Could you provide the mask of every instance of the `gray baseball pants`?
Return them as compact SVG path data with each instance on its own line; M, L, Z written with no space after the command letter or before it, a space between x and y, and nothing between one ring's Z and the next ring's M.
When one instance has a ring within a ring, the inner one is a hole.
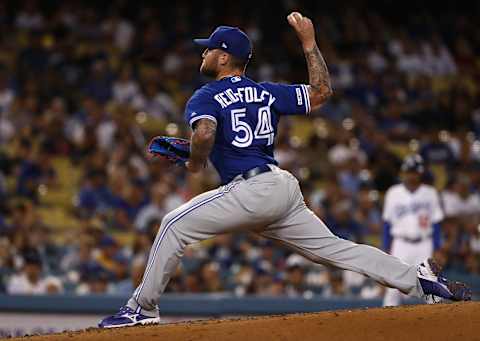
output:
M398 288L401 292L414 296L421 297L423 293L417 277L416 266L407 264L396 258L370 246L358 244L335 236L327 227L305 204L297 179L288 172L272 165L272 170L245 180L240 176L228 184L199 195L166 215L163 219L150 253L149 258L141 284L137 287L127 305L131 308L147 316L158 316L158 301L180 260L187 245L207 239L223 233L238 231L250 231L279 242L314 262L361 273L389 287Z

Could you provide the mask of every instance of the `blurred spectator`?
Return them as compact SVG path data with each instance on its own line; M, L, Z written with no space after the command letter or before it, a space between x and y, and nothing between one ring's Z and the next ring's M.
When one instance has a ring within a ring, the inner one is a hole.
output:
M335 268L331 268L327 271L329 280L328 284L324 291L322 292L322 296L329 298L333 298L344 297L347 293L346 286L344 285L344 281L343 272L340 270Z
M15 22L16 26L22 29L38 29L42 28L44 23L44 19L43 14L39 11L37 6L37 2L33 0L25 1L23 8L18 14Z
M357 222L365 227L366 231L364 231L370 235L378 235L381 231L382 220L381 219L381 213L378 206L378 193L365 185L360 188L360 189L357 195L355 211L353 217Z
M51 229L41 223L37 223L26 231L26 247L37 252L39 258L40 258L42 266L42 270L47 273L58 273L60 269L60 262L58 261L63 255L61 249L53 242L52 237Z
M144 88L144 95L140 93L135 97L133 98L132 105L135 109L145 112L152 117L159 120L174 120L179 111L175 103L167 92L158 85L157 81L151 80L147 80L143 86Z
M131 104L134 98L140 95L140 89L137 82L132 78L132 71L130 65L125 65L120 71L118 79L113 83L113 97L115 101L121 104Z
M67 277L67 281L74 285L77 285L86 270L90 264L94 262L93 255L93 250L94 240L89 236L84 234L76 237L76 245L69 247L66 253L61 262L61 269L66 273Z
M385 52L380 44L376 44L371 50L368 54L368 58L367 61L370 68L370 69L376 73L380 73L384 71L388 66L388 61L385 55Z
M424 136L424 140L419 151L421 155L427 163L432 164L439 164L443 165L447 167L452 167L455 161L454 155L451 149L448 144L440 140L440 135L437 130L431 130L426 132Z
M361 225L356 221L352 215L352 204L349 200L344 200L334 204L334 205L331 209L331 215L327 218L326 223L329 227L333 233L340 237L362 243L364 236L365 232L365 227Z
M92 64L91 69L91 73L90 77L86 83L84 87L84 91L85 95L89 96L97 101L102 104L106 103L112 96L112 76L109 69L107 62L105 60L99 59Z
M23 139L22 146L26 151L26 158L20 163L18 171L17 188L17 194L30 199L34 201L38 201L38 185L43 184L49 186L54 186L56 179L56 172L51 163L51 155L44 150L40 151L38 154L34 154L33 147L29 141Z
M23 255L23 261L24 263L21 272L12 276L9 281L7 288L7 293L11 294L36 295L61 293L63 290L62 282L58 278L51 276L46 277L42 276L42 262L38 253L33 250L27 250Z
M146 230L150 221L154 219L161 221L163 217L167 212L165 208L165 203L167 198L169 194L169 186L162 182L158 182L152 186L151 190L150 199L150 203L142 208L141 209L136 216L134 224L137 230Z
M288 258L286 264L286 276L285 280L286 284L285 291L287 295L291 297L302 296L306 296L306 298L313 293L307 288L305 278L305 264L301 257L295 255Z
M446 190L443 191L441 197L446 217L444 229L445 243L443 252L447 254L446 265L457 267L463 267L463 270L475 273L479 271L478 261L477 257L480 252L479 243L480 209L480 194L472 191L471 181L467 174L458 174L451 182Z
M451 190L445 190L442 194L442 201L446 217L453 217L468 220L480 215L480 193L471 191L472 185L470 178L465 174L460 174L452 180Z
M5 66L0 64L0 143L5 143L13 137L14 133L14 126L11 120L10 115L10 110L13 103L15 99L15 94L9 83L8 74L7 68Z
M133 223L136 217L141 210L147 203L147 198L144 191L144 184L139 181L133 182L135 183L129 182L122 190L121 196L116 203L114 219L112 223L113 227L120 230L133 230Z
M224 291L223 284L220 277L220 265L216 262L209 261L211 262L206 262L202 265L201 265L199 270L200 278L201 292L209 293L214 292L220 292Z
M109 36L114 46L122 51L128 50L131 46L135 33L135 28L130 21L123 17L115 10L109 17L104 20L102 27L102 29L107 36Z
M103 213L113 205L113 198L106 184L106 175L104 171L100 170L89 170L82 182L82 184L78 196L80 212L81 215L89 217L96 213Z
M426 62L429 75L436 76L449 76L457 74L457 68L454 60L448 48L438 35L435 35L432 40L430 44L428 43L423 46L423 50L425 61Z
M107 294L110 289L109 282L111 278L107 271L98 264L96 263L89 263L82 276L81 280L81 284L76 288L75 293L79 295L102 294Z
M10 214L10 224L13 232L23 233L31 228L36 222L38 218L35 212L35 207L31 201L21 200L11 201Z
M130 274L130 278L125 279L116 283L111 289L111 293L119 295L124 295L126 296L131 294L140 284L143 277L144 272L146 264L146 260L137 257L132 260L131 265Z
M6 291L7 279L14 271L14 265L15 267L14 258L14 249L11 244L8 238L4 237L0 237L0 293L4 293Z
M267 271L263 269L257 269L248 289L246 293L262 296L281 296L287 293L292 296L296 296L297 294L292 286L289 291L286 291L285 285L284 281L280 278L278 274L273 274L272 271Z
M120 247L115 239L109 236L105 235L99 242L98 248L99 248L97 255L94 258L100 267L109 275L111 279L118 280L124 279L128 274L128 260L123 253Z
M331 98L322 108L322 116L340 125L346 118L350 117L351 111L351 105L344 95L343 90L338 90Z
M341 188L347 193L351 195L355 195L358 191L360 187L362 181L365 177L369 176L367 171L361 169L361 165L356 157L350 157L344 163L341 168L339 167L337 175L338 182Z
M403 39L399 44L399 50L397 56L397 68L401 71L412 75L427 74L429 70L423 57L421 53L420 48L416 42L408 39Z

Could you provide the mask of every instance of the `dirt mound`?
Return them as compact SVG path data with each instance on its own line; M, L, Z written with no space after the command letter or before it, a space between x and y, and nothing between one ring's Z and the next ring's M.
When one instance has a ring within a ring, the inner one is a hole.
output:
M9 340L38 341L61 341L65 340L76 341L113 340L117 341L152 340L212 341L217 340L227 341L272 340L293 341L316 340L400 340L404 341L417 340L480 340L480 301L466 303L408 306L396 308L384 308L356 310L347 310L309 314L245 318L234 320L216 320L126 328L107 330L93 329L80 332L73 332L54 335L29 337Z

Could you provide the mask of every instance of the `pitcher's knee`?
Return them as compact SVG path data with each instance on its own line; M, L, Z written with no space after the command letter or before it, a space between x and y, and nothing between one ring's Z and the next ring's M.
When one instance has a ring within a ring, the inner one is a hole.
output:
M176 209L164 216L157 234L157 238L168 238L173 239L173 242L178 242L183 247L184 247L195 242L203 240L211 235L198 230L198 222L189 215L179 213Z
M176 216L175 211L171 211L165 215L164 216L162 219L160 227L164 227L173 223Z
M169 239L172 234L177 234L173 225L175 225L173 220L175 216L171 213L167 213L163 218L160 224L156 233L156 236L154 244L158 242L162 243L161 242L165 239Z
M191 226L190 224L186 224L180 217L180 219L176 218L179 217L172 212L170 212L163 218L159 229L157 233L157 238L163 239L167 239L176 247L181 247L182 249L193 242L198 241L192 234L190 230Z
M168 213L163 217L158 230L157 232L157 236L160 234L164 234L168 231L171 231L175 229L171 228L175 225L178 220L177 214L175 214L175 211L172 211Z

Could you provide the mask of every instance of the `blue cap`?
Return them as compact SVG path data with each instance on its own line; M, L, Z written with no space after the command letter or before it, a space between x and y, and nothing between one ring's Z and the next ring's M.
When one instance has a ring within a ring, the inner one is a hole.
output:
M247 60L251 58L252 52L252 45L250 40L246 34L238 28L227 26L218 26L208 39L194 39L195 43L210 49L221 49L234 56L243 60Z
M418 154L414 154L406 156L402 163L401 170L405 172L412 172L423 173L424 171L424 162L422 157Z

